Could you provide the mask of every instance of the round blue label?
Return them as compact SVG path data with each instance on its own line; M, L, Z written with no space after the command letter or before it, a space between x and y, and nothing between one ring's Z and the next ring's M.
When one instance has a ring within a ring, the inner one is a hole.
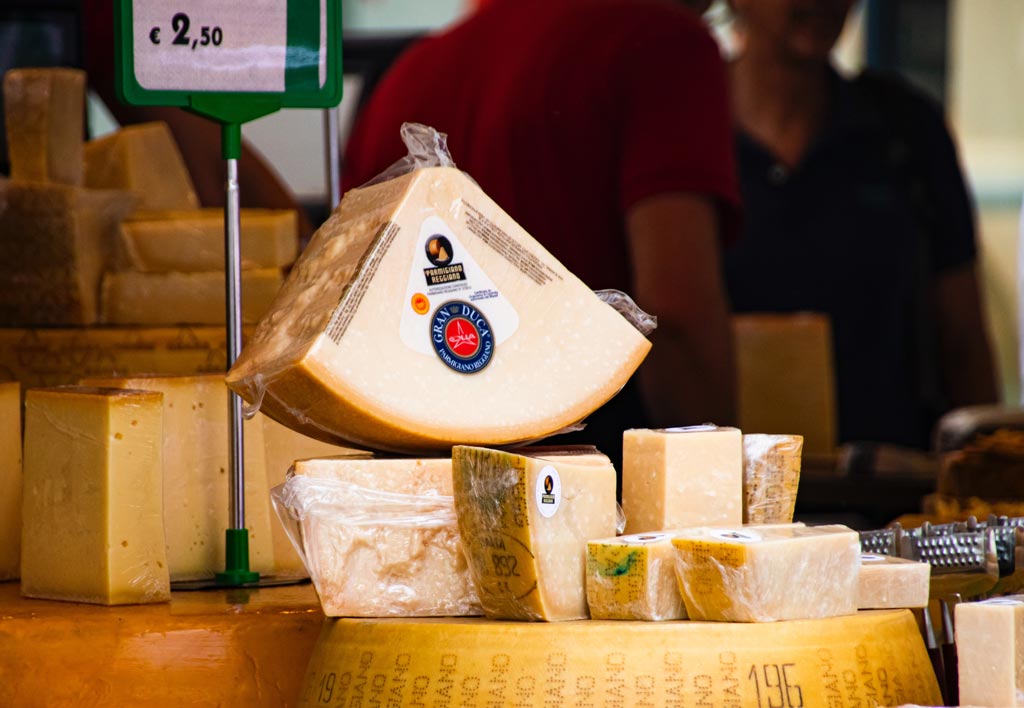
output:
M434 350L445 365L460 373L471 374L482 370L491 360L494 349L494 342L491 327L484 315L471 304L461 301L449 301L438 308L433 314L431 324L431 340Z

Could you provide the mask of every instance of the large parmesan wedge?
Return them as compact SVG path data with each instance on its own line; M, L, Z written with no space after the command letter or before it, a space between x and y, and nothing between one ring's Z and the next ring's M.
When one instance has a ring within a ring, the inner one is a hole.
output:
M316 438L405 453L446 449L455 444L503 444L540 438L580 421L616 393L644 358L651 344L625 318L599 298L495 205L469 178L454 168L426 168L367 188L352 190L304 251L274 303L228 375L228 385L280 422Z

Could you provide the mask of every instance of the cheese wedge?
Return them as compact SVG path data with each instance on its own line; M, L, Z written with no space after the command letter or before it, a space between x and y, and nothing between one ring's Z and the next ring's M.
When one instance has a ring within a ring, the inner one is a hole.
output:
M291 518L297 521L307 566L327 616L391 617L476 615L482 612L471 580L456 521L452 495L452 459L366 459L338 458L296 461L293 476L275 496Z
M1024 706L1024 595L1012 595L980 601L957 604L955 608L955 640L958 660L959 698L963 705L1011 707Z
M102 323L127 325L224 324L226 320L225 275L221 272L174 273L142 273L133 271L109 272L102 278ZM279 269L244 270L241 279L241 300L243 323L254 323L267 312L281 286L282 276Z
M590 614L593 619L662 620L686 619L686 614L675 573L675 551L669 534L657 533L625 536L589 541L587 545L587 596Z
M20 575L20 556L22 489L22 438L20 385L16 382L1 382L0 387L0 581L15 579Z
M28 390L26 399L21 590L24 596L112 605L169 601L170 592L164 533L161 464L162 395L154 392L77 387Z
M676 567L682 596L690 619L735 622L764 622L837 616L856 612L860 561L859 534L842 525L811 527L795 524L788 526L698 528L674 533L673 544L677 552Z
M928 606L930 595L930 572L931 568L929 564L896 557L871 554L862 554L858 585L858 609L867 609L923 608Z
M472 575L486 616L493 618L554 621L586 618L586 541L613 535L616 527L615 467L591 462L574 463L571 456L540 458L476 447L456 446L452 452L455 508Z
M191 177L171 131L164 122L151 122L126 126L113 133L86 143L84 150L85 183L89 188L128 190L141 196L140 209L195 209L200 206Z
M631 534L653 532L668 529L711 524L738 525L742 522L742 438L739 429L707 425L659 430L639 429L625 431L623 439L622 503L627 522L626 530Z
M744 491L743 524L775 524L792 522L796 501L801 468L803 437L798 435L781 435L747 434L743 436L743 485Z
M82 185L86 75L82 70L66 68L18 68L7 70L3 78L4 112L11 179L20 182L55 183L76 186Z
M130 268L144 272L190 272L223 270L225 261L225 230L223 210L210 208L198 210L137 211L121 226L121 239ZM243 208L240 214L240 265L243 270L286 267L293 263L298 253L297 215L295 211Z
M292 428L321 439L398 452L446 450L456 443L496 444L530 440L549 435L583 419L618 391L645 356L651 344L619 313L596 296L495 205L470 179L454 168L429 168L350 193L305 249L273 305L228 375L228 384L249 402L261 402L261 410Z
M228 392L220 374L192 376L144 376L83 379L83 385L121 389L149 390L161 393L163 402L163 520L166 537L166 554L171 581L184 581L210 578L225 568L225 530L230 524L229 508L230 486ZM263 574L273 573L274 561L262 420L254 419L245 422L243 429L245 468L245 519L249 537L250 569Z

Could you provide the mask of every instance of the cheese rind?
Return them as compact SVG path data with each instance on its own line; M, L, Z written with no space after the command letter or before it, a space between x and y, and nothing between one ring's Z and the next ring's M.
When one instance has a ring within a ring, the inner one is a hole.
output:
M765 622L838 616L856 612L860 558L859 534L842 525L811 527L795 524L790 526L768 526L702 528L675 532L672 542L676 550L676 571L687 612L690 619L736 622Z
M426 168L377 185L349 192L300 257L275 302L228 375L228 384L249 402L261 401L261 410L290 427L320 439L406 453L448 449L454 444L505 444L541 438L582 420L619 390L645 356L651 344L617 311L603 302L506 215L472 181L455 168ZM439 260L426 246L443 237L452 243L449 262Z
M20 562L22 487L22 450L20 385L16 382L1 382L0 387L0 581L15 579L20 575Z
M930 572L932 567L928 564L897 557L868 554L862 554L858 585L858 609L881 609L922 608L928 606L930 595Z
M653 532L675 528L705 525L739 525L742 521L742 482L743 460L742 436L738 429L710 425L669 429L634 429L623 432L622 503L627 522L626 529L630 534Z
M616 532L615 467L589 460L574 464L571 456L539 458L484 448L457 446L452 451L455 509L470 568L486 616L493 618L554 621L586 618L586 541L611 536Z
M743 524L765 524L792 523L800 477L803 440L801 435L782 435L744 434L743 439L743 479L744 493Z
M25 596L112 605L168 601L170 596L162 512L161 449L162 395L154 392L76 387L28 390L26 400L21 591Z
M680 594L675 572L675 552L669 534L638 534L589 541L587 545L587 597L590 615L594 619L646 620L652 621L686 619L686 611Z
M1024 706L1024 595L1012 595L980 601L957 604L955 608L955 640L958 660L959 698L964 705L1011 707Z
M81 185L83 176L83 143L86 76L84 71L68 68L17 68L6 71L3 80L4 108L11 179L20 182L55 183L77 186Z
M374 617L449 616L482 614L471 579L456 521L452 495L452 459L362 459L340 458L296 461L293 475L275 494L282 521L297 520L300 531L295 538L302 547L307 566L327 616Z

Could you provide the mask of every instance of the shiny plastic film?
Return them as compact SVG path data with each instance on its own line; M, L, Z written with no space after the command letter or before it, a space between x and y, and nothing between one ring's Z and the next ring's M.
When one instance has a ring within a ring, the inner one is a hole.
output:
M616 526L615 467L588 459L573 461L571 456L536 457L485 448L457 446L452 451L452 469L456 512L471 571L485 614L490 618L535 621L556 621L588 618L585 577L587 540L612 536Z
M864 553L862 557L858 583L858 609L880 609L921 608L928 606L930 595L930 575L931 567L929 563L913 561L898 557Z
M275 508L310 575L327 616L368 617L476 616L482 613L470 577L456 521L452 496L444 493L444 471L450 481L450 460L364 460L338 457L334 459L297 461L286 482L271 490ZM407 478L399 484L395 481L402 476Z
M629 295L621 291L612 289L596 290L595 293L600 299L618 312L638 330L643 336L650 336L657 327L657 317L642 310Z
M803 437L799 435L744 434L743 439L743 489L744 493L743 522L751 524L775 524L792 522L796 501L801 469Z
M619 391L649 351L650 343L618 309L610 307L530 236L462 172L453 167L442 136L429 128L407 124L403 131L410 154L381 180L349 192L304 250L226 378L230 387L272 418L300 432L324 441L404 454L427 455L448 451L454 444L511 445L542 439L577 425Z
M860 543L857 533L842 525L811 527L793 525L703 528L675 532L672 542L676 551L676 570L682 596L690 619L735 622L771 622L783 620L820 618L851 614L857 611L858 578L860 567Z
M655 621L683 619L687 617L675 573L675 551L669 534L641 534L594 540L587 542L586 588L590 615L593 619L637 620Z

